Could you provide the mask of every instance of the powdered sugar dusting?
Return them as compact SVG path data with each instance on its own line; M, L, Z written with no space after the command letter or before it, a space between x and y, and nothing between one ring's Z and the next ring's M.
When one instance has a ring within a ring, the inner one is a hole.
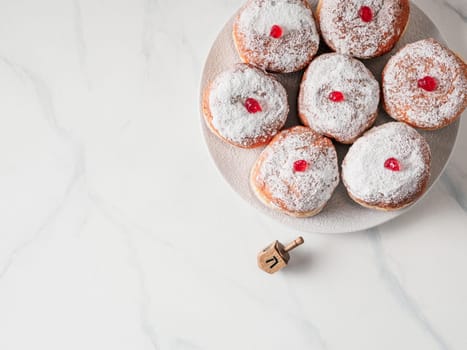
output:
M237 66L218 75L210 86L209 105L212 117L212 126L226 139L236 144L247 147L254 143L266 141L277 133L285 123L288 112L287 94L283 86L273 78L260 70L244 64L238 64ZM249 113L244 105L247 98L253 98L258 101L261 106L261 111L253 114Z
M344 160L342 167L342 177L347 189L354 197L358 198L371 205L386 204L399 204L414 196L418 193L423 182L429 176L430 166L430 153L429 146L421 135L413 128L403 123L391 122L372 129L354 143L350 148ZM393 171L384 167L385 162L391 158L395 158L400 166L400 171Z
M399 19L404 14L404 2L399 0L321 0L321 6L319 18L321 31L324 37L337 52L349 54L356 57L363 58L370 58L385 52L379 52L381 48L387 48L386 52L392 47L391 42L395 43L402 33L405 27L405 23L400 23ZM373 13L373 19L369 22L363 22L359 15L359 11L364 6L369 7ZM406 7L405 11L409 11L406 3Z
M282 72L291 72L303 68L312 58L318 49L319 37L311 10L302 0L250 0L238 16L237 21L239 34L236 38L242 42L240 47L244 48L243 53L247 58L249 62L268 70ZM270 33L273 24L282 27L283 33L280 38L271 38Z
M467 105L467 80L465 64L450 51L432 39L428 39L409 44L403 48L389 60L384 72L383 83L383 89L385 104L389 114L396 119L405 120L419 127L430 128L435 128L445 124L460 113ZM430 75L437 80L437 88L433 91L426 91L418 86L418 80Z
M331 142L308 128L298 126L280 133L264 151L260 157L260 170L254 182L260 185L273 197L272 204L292 212L309 212L321 208L330 198L339 181L339 177L336 152ZM305 160L308 165L305 171L299 172L294 171L294 163L298 160Z
M313 60L306 72L301 87L298 106L300 115L305 118L312 129L324 135L332 137L341 142L349 143L364 132L375 121L379 100L380 92L378 83L370 71L359 61L348 56L334 53L322 55ZM338 91L344 94L344 100L340 102L330 101L329 94L333 91Z

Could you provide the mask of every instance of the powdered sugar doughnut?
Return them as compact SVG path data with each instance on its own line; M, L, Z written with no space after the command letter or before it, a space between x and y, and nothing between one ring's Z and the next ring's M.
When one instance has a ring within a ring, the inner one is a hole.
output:
M319 37L314 20L311 8L305 0L249 0L234 20L233 29L234 41L240 56L243 61L273 72L287 73L297 71L306 67L318 50L319 42Z
M298 104L299 116L302 122L320 134L333 138L342 143L351 143L373 124L376 119L380 93L379 85L371 72L361 62L346 55L333 53L322 55L314 59L306 70L301 83Z
M396 210L409 205L422 195L426 188L430 174L431 156L428 144L422 136L413 128L403 123L391 122L372 129L356 141L350 148L342 164L342 179L350 197L363 206L376 209L387 210Z
M211 131L224 140L238 147L249 148L257 147L266 144L283 126L287 118L289 108L285 88L273 77L254 67L244 64L237 64L234 68L224 71L217 76L204 92L203 101L203 109L205 120Z
M383 72L383 85L384 107L388 114L395 119L405 122L415 127L432 130L441 128L450 124L458 118L467 106L467 65L456 55L433 39L426 39L407 45L389 60Z
M308 128L301 126L297 126L290 129L285 130L275 136L271 142L261 154L252 169L250 177L250 183L253 190L261 202L272 208L279 210L289 215L297 217L306 217L318 214L329 200L339 181L339 176L336 151L331 141Z
M326 43L335 51L360 58L372 58L390 51L402 35L407 25L409 16L409 0L320 0L318 4L317 15L321 33Z

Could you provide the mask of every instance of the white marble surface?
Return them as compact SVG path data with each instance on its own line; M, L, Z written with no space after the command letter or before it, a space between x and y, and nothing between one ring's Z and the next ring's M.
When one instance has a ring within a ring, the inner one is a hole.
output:
M467 160L467 122L463 122L457 147L445 174L420 205L394 221L368 232L331 236L307 234L305 245L296 251L288 269L270 277L256 267L256 252L274 238L286 241L297 235L251 209L227 186L210 159L201 134L198 112L198 88L203 62L219 29L243 1L239 0L174 1L170 0L0 0L0 350L85 350L288 349L391 349L467 349ZM434 20L452 48L467 58L467 4L465 0L416 0L417 4Z

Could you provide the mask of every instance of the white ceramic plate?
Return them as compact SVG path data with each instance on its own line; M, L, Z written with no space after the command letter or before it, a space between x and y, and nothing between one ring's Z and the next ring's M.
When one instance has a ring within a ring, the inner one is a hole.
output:
M293 218L264 206L255 196L249 186L249 171L263 148L250 150L237 148L224 142L211 133L205 123L201 112L201 120L205 138L212 157L217 166L227 181L241 197L260 211L290 228L304 232L327 233L342 233L363 230L379 225L400 215L407 211L410 207L399 211L387 212L376 211L364 208L352 201L341 182L323 211L316 216L309 218ZM432 37L443 43L446 43L431 20L418 8L412 3L409 25L402 39L391 52L379 58L363 61L368 68L379 78L386 62L397 50L406 44L422 39ZM216 39L206 60L201 83L201 96L207 84L220 72L240 61L232 39L232 18L224 27ZM436 131L419 131L427 140L431 148L432 154L432 168L431 179L427 189L432 187L441 174L449 158L455 143L459 127L459 120L446 128ZM286 87L289 97L290 111L286 125L288 127L299 124L296 108L296 103L299 84L303 72L287 74L275 74L276 78ZM380 106L380 112L376 122L377 125L393 120L385 114ZM341 163L349 147L335 143Z

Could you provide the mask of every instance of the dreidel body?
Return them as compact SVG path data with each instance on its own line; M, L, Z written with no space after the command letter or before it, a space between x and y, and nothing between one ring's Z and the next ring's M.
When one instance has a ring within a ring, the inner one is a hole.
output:
M260 268L266 272L272 274L278 271L287 265L290 259L289 251L304 243L303 237L299 237L293 241L285 246L278 241L277 240L272 243L261 251L258 255L258 259L257 259L259 268Z

